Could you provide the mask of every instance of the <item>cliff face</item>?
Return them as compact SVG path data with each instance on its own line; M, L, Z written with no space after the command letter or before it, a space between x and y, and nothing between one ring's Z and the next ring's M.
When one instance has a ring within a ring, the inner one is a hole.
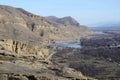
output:
M6 39L8 40L3 39L5 40L0 40L0 46L1 50L7 51L8 52L12 55L25 56L33 56L38 57L42 59L45 59L49 54L49 53L48 49L44 49L39 46L31 45L21 42L12 40L8 39L10 40Z

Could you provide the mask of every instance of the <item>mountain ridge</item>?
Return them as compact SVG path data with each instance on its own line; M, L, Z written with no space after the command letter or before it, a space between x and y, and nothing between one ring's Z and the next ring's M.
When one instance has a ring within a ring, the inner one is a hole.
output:
M68 26L66 25L71 26L69 25L74 26L80 26L79 22L76 21L73 17L69 16L64 17L60 18L59 18L55 16L48 16L46 17L49 21L50 20L57 23L62 24Z
M47 42L47 43L52 40L52 41L55 40L55 41L68 40L79 39L81 37L86 36L92 33L92 31L86 27L81 25L80 25L77 27L68 27L72 25L70 24L69 24L71 20L67 22L69 23L64 25L64 21L60 24L49 20L44 17L37 15L31 13L25 10L20 8L16 8L8 6L5 6L1 5L0 8L0 23L1 21L0 26L1 24L0 32L2 36L3 34L2 38L9 38L26 41L33 42L37 41L40 42L42 41L40 40L45 41ZM72 26L77 26L78 22L75 21L75 25L73 24ZM62 18L65 19L65 24L66 22L66 18ZM71 19L73 19L70 17L66 17ZM21 35L21 37L19 36L17 35ZM74 20L73 21L74 23Z

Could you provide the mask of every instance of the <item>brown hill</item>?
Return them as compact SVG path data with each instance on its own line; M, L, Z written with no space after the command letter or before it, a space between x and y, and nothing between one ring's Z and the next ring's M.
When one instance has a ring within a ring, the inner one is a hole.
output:
M47 18L47 19L60 24L71 26L80 26L80 25L75 19L70 16L65 17L61 18L58 18L54 16L49 16L45 18Z
M47 42L55 40L55 41L68 40L79 39L81 37L88 35L92 33L92 31L85 27L80 25L74 20L70 17L63 18L59 20L61 24L56 23L45 18L31 13L24 10L20 8L16 8L8 6L5 6L1 5L0 8L0 38L6 38L18 40L25 41L32 43L38 41L38 42L42 40ZM77 26L78 24L78 27L70 27L68 26L73 25Z
M25 9L11 7L9 6L0 5L0 40L5 40L9 39L11 40L8 44L10 47L11 45L10 50L11 50L15 51L18 50L17 43L15 47L16 50L12 49L14 45L15 44L11 42L12 41L22 42L24 46L24 43L31 45L39 45L39 47L43 47L42 46L47 44L51 42L52 41L59 41L68 40L79 39L81 37L86 36L92 33L92 31L85 27L80 25L81 26L75 26L70 27L70 25L66 25L66 26L62 24L56 23L52 21L50 21L43 17L36 15L33 14L24 10ZM5 48L7 50L8 50L10 49L9 48L5 46L1 44L1 46ZM20 46L19 50L23 50L20 48L22 47L21 43L20 42L21 47ZM25 52L24 50L23 52Z

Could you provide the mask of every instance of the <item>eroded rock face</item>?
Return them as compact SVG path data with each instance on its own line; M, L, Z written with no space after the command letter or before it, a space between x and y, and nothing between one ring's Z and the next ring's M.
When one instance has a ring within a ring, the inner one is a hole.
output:
M37 56L41 58L44 58L49 55L49 53L48 49L41 48L40 45L32 45L25 43L21 42L8 39L2 39L4 40L0 40L0 45L1 49L3 49L12 53L13 54L24 55L28 56L26 55L32 55Z

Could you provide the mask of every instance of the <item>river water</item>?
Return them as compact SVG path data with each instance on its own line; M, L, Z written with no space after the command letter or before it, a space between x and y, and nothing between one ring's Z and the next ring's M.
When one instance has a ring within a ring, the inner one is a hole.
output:
M74 48L81 48L80 41L81 40L72 40L68 41L60 42L55 42L54 45L59 47L63 47Z
M60 47L75 48L82 48L82 46L80 44L80 40L68 40L70 41L57 42L56 42L52 45ZM100 31L98 32L97 30L96 34L102 35L107 34L101 31L100 33ZM97 36L92 35L92 36L85 37L87 38L90 39L88 38L93 38Z

